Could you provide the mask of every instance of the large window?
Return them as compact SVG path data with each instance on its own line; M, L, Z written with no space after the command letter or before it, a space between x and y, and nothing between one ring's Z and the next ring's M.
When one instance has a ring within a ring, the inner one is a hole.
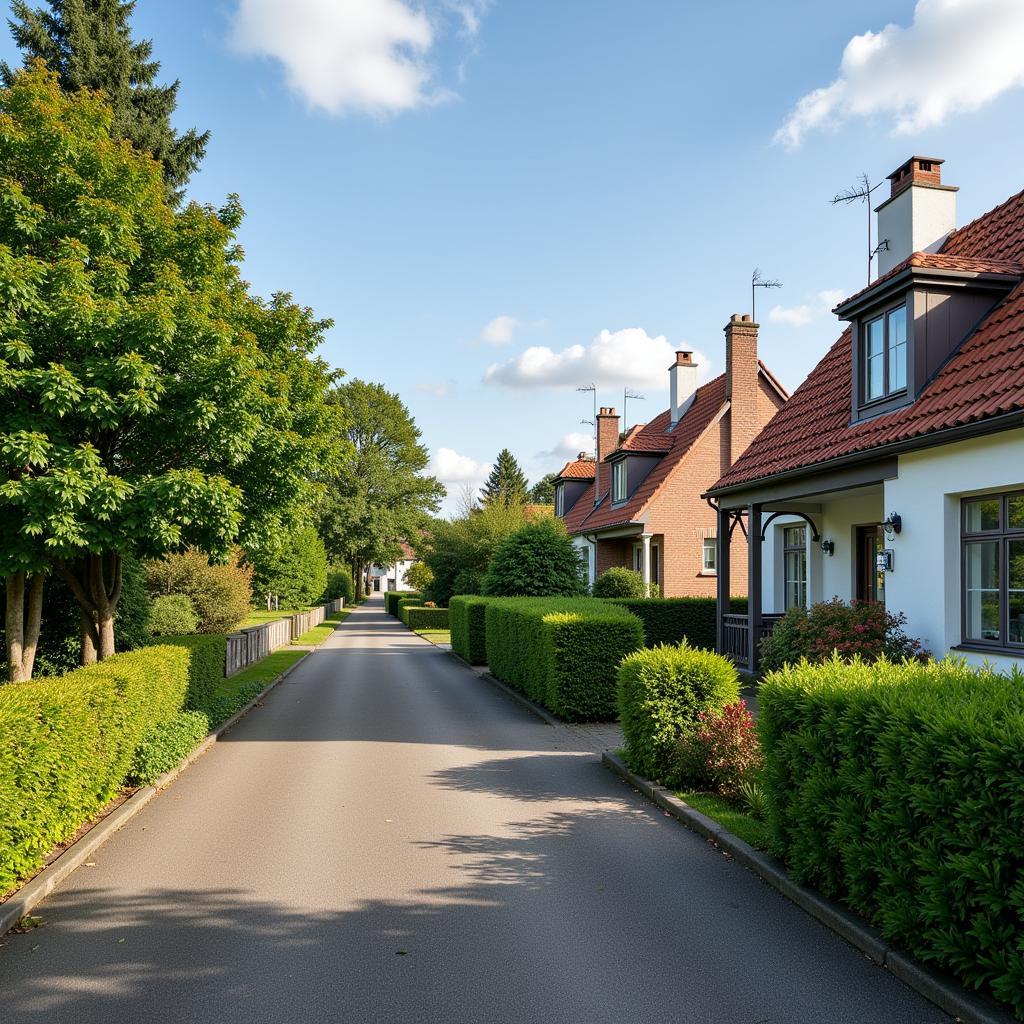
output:
M963 593L963 639L965 643L1010 647L1024 646L1024 491L966 499L962 503Z
M627 479L626 464L625 458L614 463L612 469L612 501L617 502L624 501L627 496L627 488L626 483Z
M807 563L806 526L784 527L783 534L785 597L785 608L798 607L807 607Z
M882 399L907 389L907 312L904 304L876 318L866 322L863 327L863 393L865 403Z

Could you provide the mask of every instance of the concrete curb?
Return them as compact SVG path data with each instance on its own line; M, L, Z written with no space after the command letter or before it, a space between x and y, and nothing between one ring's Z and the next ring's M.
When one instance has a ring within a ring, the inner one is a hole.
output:
M563 727L568 724L558 719L545 709L503 682L486 670L478 674L480 678L485 680L512 698L547 724L554 727Z
M101 846L164 789L213 746L259 703L272 690L305 661L303 656L268 684L262 691L231 717L220 724L177 766L158 778L153 784L139 789L35 876L0 905L0 938L4 935L23 917L27 915L77 869Z
M719 824L688 805L665 788L633 773L616 754L604 752L602 763L672 816L716 845L783 895L911 988L963 1024L1014 1024L1015 1018L1006 1011L966 991L956 982L927 968L907 954L890 947L877 931L848 910L793 881L781 862L755 849Z

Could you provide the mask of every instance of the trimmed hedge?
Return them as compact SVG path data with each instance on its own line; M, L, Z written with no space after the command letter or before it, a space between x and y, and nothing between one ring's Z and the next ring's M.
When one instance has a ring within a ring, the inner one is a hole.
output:
M720 655L684 643L677 646L662 646L635 652L624 658L618 670L618 705L629 765L635 771L658 782L670 780L676 771L676 749L679 739L695 731L700 713L718 714L729 704L739 700L739 682L736 668L730 660Z
M686 641L691 646L713 651L716 646L717 631L716 618L716 598L683 597L640 599L616 598L608 599L610 603L621 605L640 618L644 625L647 647L654 647L664 644L673 645ZM747 610L747 598L732 598L730 605L732 613L745 614Z
M962 661L847 663L835 658L818 665L802 663L768 676L759 691L759 729L766 757L765 783L773 838L795 877L848 904L880 929L883 935L926 962L953 972L968 986L986 991L1024 1016L1024 960L1021 942L1024 914L1024 674L969 669Z
M225 635L203 634L181 636L168 636L155 640L154 644L182 648L188 652L188 690L184 705L186 710L206 711L224 678L226 655L226 639Z
M127 777L139 744L160 723L168 721L181 710L189 685L189 652L181 647L161 645L124 653L66 675L0 687L0 892L4 892L42 865L52 848L70 837L115 796Z
M483 665L487 663L486 642L486 607L491 599L474 595L459 595L451 598L449 605L449 619L453 652L471 665Z
M401 591L385 591L384 595L385 609L387 613L400 618L400 610L399 603L403 600L410 599L410 603L418 603L423 599L421 594L417 592Z
M157 724L142 741L136 751L127 781L133 785L150 785L166 772L177 767L208 733L210 724L206 714L196 711L184 711L165 721Z
M487 662L493 674L566 720L608 720L617 717L616 675L618 665L624 656L644 645L642 622L625 609L595 598L502 598L489 600L485 612Z
M414 605L403 605L403 620L411 630L423 630L434 629L441 630L449 628L449 609Z

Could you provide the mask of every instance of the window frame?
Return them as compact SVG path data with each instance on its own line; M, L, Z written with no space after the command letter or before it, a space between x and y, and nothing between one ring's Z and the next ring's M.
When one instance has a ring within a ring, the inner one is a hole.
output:
M806 609L808 605L810 568L807 545L808 529L805 523L787 523L781 525L782 535L782 563L783 601L784 611L788 611L790 607L800 607ZM797 581L801 589L802 602L789 604L789 584L788 563L790 554L800 554L802 558L802 578ZM787 533L792 530L800 530L802 538L802 544L787 544Z
M861 319L859 333L859 381L860 407L866 408L891 401L908 393L910 364L909 356L911 345L908 296L902 296L900 301L883 308L874 315ZM904 312L904 336L902 344L904 356L904 381L901 387L890 388L890 354L892 347L890 343L890 317L902 308ZM869 377L871 361L868 352L871 324L882 323L882 392L869 397Z
M706 537L702 539L702 575L717 575L717 537L706 538ZM708 565L708 555L710 549L712 564Z
M972 495L960 499L960 591L961 647L1024 656L1024 641L1009 640L1010 542L1024 542L1024 524L1018 527L1010 527L1009 504L1012 499L1024 499L1024 488ZM995 542L998 546L997 564L999 575L997 588L999 599L999 639L968 637L968 604L967 593L968 571L968 553L971 543ZM967 509L971 503L988 500L999 500L999 520L996 528L972 530L967 529Z
M619 459L612 463L611 503L614 504L625 502L628 497L628 483L626 461L625 459Z
M556 517L564 517L564 483L559 483L555 485L554 504Z

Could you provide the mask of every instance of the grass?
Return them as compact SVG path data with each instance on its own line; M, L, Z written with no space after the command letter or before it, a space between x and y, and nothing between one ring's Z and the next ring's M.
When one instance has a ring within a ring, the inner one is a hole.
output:
M351 609L343 609L326 617L323 623L309 630L297 638L293 643L307 645L315 645L321 643L332 635L335 627L343 621L351 613Z
M756 819L736 805L713 793L683 790L674 794L697 811L716 821L738 837L757 849L767 851L770 845L770 835L767 823Z
M414 631L420 636L436 644L450 644L451 640L451 635L450 630L444 629L430 629Z
M290 650L284 647L229 678L223 679L214 694L214 698L231 698L240 691L247 688L252 684L259 683L266 685L306 655L305 651Z

